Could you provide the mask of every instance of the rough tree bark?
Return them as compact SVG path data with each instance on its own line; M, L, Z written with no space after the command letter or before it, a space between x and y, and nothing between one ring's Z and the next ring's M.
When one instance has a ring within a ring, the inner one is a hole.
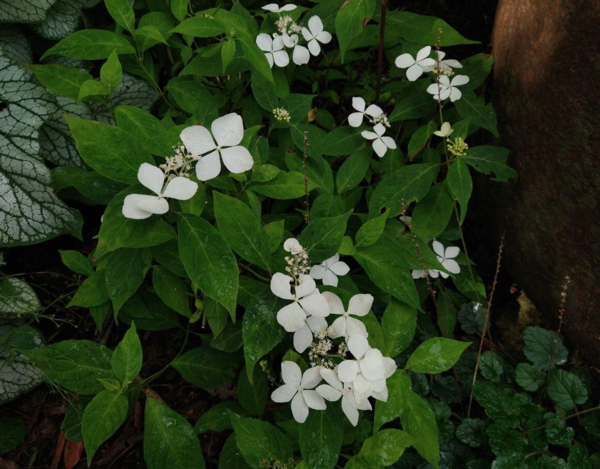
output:
M600 0L499 0L492 41L495 60L493 94L493 103L498 114L502 143L511 150L511 164L520 174L516 184L483 183L481 189L487 204L486 216L496 239L506 229L504 265L542 313L556 317L561 298L561 287L567 274L571 279L562 331L591 360L586 363L600 373L600 282L600 43L598 37L600 21Z

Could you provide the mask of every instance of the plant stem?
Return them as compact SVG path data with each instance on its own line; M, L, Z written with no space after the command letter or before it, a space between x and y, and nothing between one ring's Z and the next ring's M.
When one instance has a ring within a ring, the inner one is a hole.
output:
M386 16L387 8L387 0L381 0L382 8L380 24L379 44L378 57L378 61L377 78L376 89L375 102L379 103L380 99L381 85L383 71L384 51L385 27Z

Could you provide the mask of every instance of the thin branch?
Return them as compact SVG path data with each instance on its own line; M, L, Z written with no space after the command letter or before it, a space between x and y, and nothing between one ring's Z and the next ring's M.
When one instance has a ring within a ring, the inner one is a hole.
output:
M377 81L376 86L376 93L375 100L378 104L380 100L381 85L383 71L384 53L385 26L386 19L387 5L387 0L382 0L382 8L380 24L379 44L378 57Z

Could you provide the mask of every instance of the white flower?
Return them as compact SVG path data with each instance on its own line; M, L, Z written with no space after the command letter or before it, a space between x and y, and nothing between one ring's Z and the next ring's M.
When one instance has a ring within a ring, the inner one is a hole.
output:
M153 214L165 214L169 209L169 205L166 198L172 198L180 200L187 200L194 196L198 187L197 183L184 177L176 177L170 180L163 189L165 175L163 171L155 166L147 163L143 163L138 170L138 179L142 185L154 192L156 196L136 194L131 194L125 197L122 212L126 218L135 219L144 219L149 217Z
M284 243L283 247L285 251L289 252L294 255L301 253L304 249L300 244L297 239L293 238L288 238Z
M342 383L335 371L323 367L320 372L322 377L328 384L319 386L316 390L324 399L333 402L337 401L341 398L341 403L342 409L350 422L353 426L357 426L359 415L358 410L372 410L371 404L365 399L360 404L356 401L353 390L352 383Z
M417 279L424 278L425 276L425 272L427 272L427 275L431 278L438 278L440 273L440 271L433 269L425 269L427 270L419 269L415 269L417 270L413 270L411 274L413 279Z
M322 396L313 389L317 386L322 379L320 372L320 367L313 367L305 371L303 375L299 366L295 363L291 361L286 361L282 363L282 378L285 384L278 388L272 393L271 398L274 402L282 403L291 401L291 407L294 418L298 423L305 423L310 408L317 410L326 410L326 405Z
M384 135L386 129L383 124L378 124L373 127L374 132L366 131L361 132L361 134L364 138L369 140L373 140L373 148L379 157L383 157L387 151L387 149L396 149L397 147L395 141L390 137Z
M454 129L452 129L451 124L448 122L444 122L441 127L440 130L434 132L435 135L444 138L449 136L453 133Z
M401 55L396 58L395 63L397 67L402 69L407 68L406 75L409 81L415 81L426 71L430 71L435 66L436 62L435 60L429 57L431 50L431 46L427 46L418 51L415 60L410 54L406 53Z
M366 337L360 334L353 334L347 341L348 348L355 358L355 360L346 360L338 365L338 374L340 379L344 382L354 382L360 373L366 381L376 381L385 380L386 371L382 353L377 349L371 348Z
M312 266L310 273L311 277L317 280L322 280L324 285L337 287L338 283L338 279L337 276L343 276L349 273L350 267L344 262L339 260L339 255L337 254L319 265Z
M436 50L435 53L437 57L436 63L432 67L428 66L424 66L423 68L425 72L435 71L433 70L439 69L438 72L442 74L448 75L452 74L454 68L462 68L462 64L458 61L453 59L449 59L443 60L446 54L445 52Z
M443 101L449 97L452 102L459 100L462 96L462 92L457 87L465 84L469 82L469 77L465 75L457 75L450 80L447 75L441 75L438 77L439 83L432 83L427 89L428 93L432 94L434 99Z
M457 274L460 273L461 269L458 263L454 259L460 253L460 248L455 246L450 246L445 249L443 245L439 241L435 240L433 242L433 249L436 254L438 260L446 270L453 274ZM440 272L440 275L444 278L448 278L448 274L444 272Z
M353 127L358 127L362 124L364 116L376 118L383 114L383 110L379 106L372 104L366 108L365 100L361 97L354 97L352 100L352 104L353 108L357 111L349 115L348 120L349 125Z
M328 32L324 31L324 27L321 19L317 16L312 16L308 22L308 29L303 27L302 32L304 38L308 43L308 48L311 54L315 56L319 55L321 51L320 43L327 44L332 40L332 35Z
M252 168L253 164L253 159L247 148L237 145L243 140L244 132L242 117L235 113L231 113L214 120L211 125L212 136L207 128L197 125L185 128L181 133L180 137L186 148L195 158L207 154L201 157L196 165L196 174L199 180L206 181L217 177L221 170L221 159L228 170L232 173L242 173Z
M267 4L261 8L270 12L277 13L291 11L297 8L297 6L293 4L287 4L280 7L277 4L273 3L271 4Z
M305 47L298 44L299 38L297 34L288 35L287 32L281 36L284 44L288 48L293 48L292 61L297 65L303 65L308 63L310 58L309 50Z
M327 330L328 324L324 317L318 316L310 316L306 318L304 326L295 331L293 339L294 347L298 353L303 353L311 344L313 340L313 334L317 335Z
M374 298L369 294L359 294L355 295L350 299L347 312L340 298L332 292L322 292L329 304L330 308L330 314L342 315L334 321L330 327L331 332L328 335L333 339L338 338L343 336L347 338L355 334L359 334L367 337L368 335L366 328L363 322L350 316L364 317L368 314L372 306Z
M283 38L280 35L273 38L268 34L262 33L256 37L256 43L260 49L264 52L271 68L272 68L274 63L279 67L286 67L289 63L289 57L287 52L283 50L284 46Z
M295 332L305 326L307 316L311 316L325 317L329 315L329 305L326 300L319 292L316 288L315 281L308 275L300 275L299 279L300 284L296 286L294 294L291 293L291 287L292 277L279 273L275 273L271 280L271 291L278 297L287 300L293 300L292 303L282 308L277 314L277 320L280 325L284 327L287 332Z

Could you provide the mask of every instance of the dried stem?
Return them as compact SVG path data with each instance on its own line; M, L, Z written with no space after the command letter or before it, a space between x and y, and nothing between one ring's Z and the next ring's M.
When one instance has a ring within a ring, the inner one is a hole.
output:
M380 100L381 85L383 71L384 53L385 26L386 19L387 5L387 0L381 0L382 8L380 24L379 44L378 57L378 67L377 72L376 93L375 100L378 104Z

